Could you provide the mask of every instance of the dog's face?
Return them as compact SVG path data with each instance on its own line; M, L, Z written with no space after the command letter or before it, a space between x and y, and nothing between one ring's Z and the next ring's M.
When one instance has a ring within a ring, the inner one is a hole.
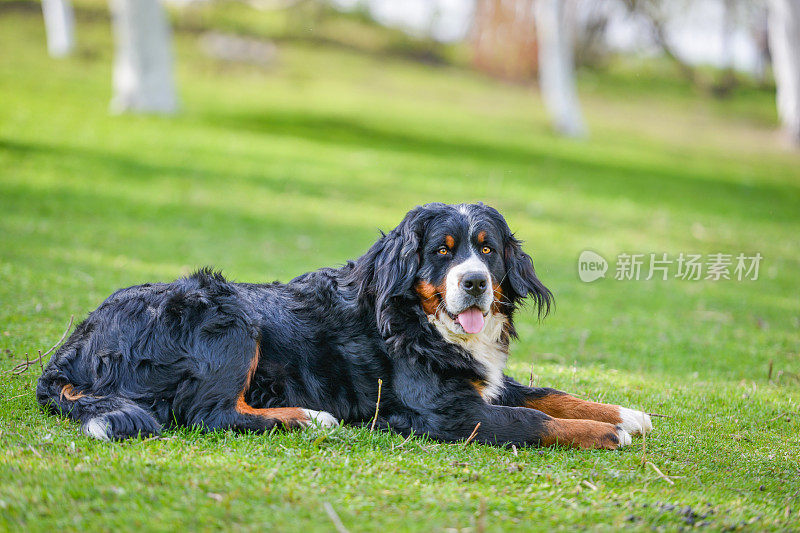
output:
M508 334L514 334L511 316L519 302L527 296L534 300L540 315L549 311L552 295L536 276L530 256L522 251L520 241L515 238L501 214L493 208L480 204L449 205L437 203L414 208L396 228L381 238L357 263L351 274L363 298L369 295L374 297L378 326L382 334L387 336L397 334L406 319L408 302L416 301L427 317L452 334L469 337L483 332L489 319L500 317L502 320L491 320L491 324L508 324Z
M455 208L445 209L426 224L418 253L420 260L415 288L420 297L422 306L428 316L443 323L455 334L480 334L490 313L499 313L505 298L502 286L507 270L504 254L504 235L507 229L506 222L495 217L483 206L463 205Z

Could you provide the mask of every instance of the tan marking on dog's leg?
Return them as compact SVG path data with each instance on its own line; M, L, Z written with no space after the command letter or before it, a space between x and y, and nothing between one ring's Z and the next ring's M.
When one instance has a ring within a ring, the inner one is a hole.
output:
M612 424L593 420L567 419L554 418L545 424L547 429L547 435L541 439L540 444L544 446L551 446L560 445L584 449L614 449L631 443L630 435L622 429Z

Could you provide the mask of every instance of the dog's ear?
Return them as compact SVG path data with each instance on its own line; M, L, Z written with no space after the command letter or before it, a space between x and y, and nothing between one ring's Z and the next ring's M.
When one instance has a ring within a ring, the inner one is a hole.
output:
M420 255L419 250L424 228L424 223L427 218L427 210L423 207L418 207L408 213L400 224L390 232L384 235L372 246L368 252L357 261L353 271L355 281L359 288L359 297L363 299L374 299L378 327L384 336L391 335L391 308L395 300L410 296L420 264Z
M531 257L522 250L521 242L509 231L505 238L504 249L504 260L507 273L503 288L504 292L515 307L524 298L529 297L534 301L540 318L548 314L553 300L553 296L550 290L546 288L536 275Z
M550 290L546 288L536 275L531 257L522 250L522 244L511 231L504 217L493 207L480 204L479 206L502 234L503 246L503 258L506 273L501 284L504 305L511 313L527 296L533 300L537 308L538 317L542 318L549 313L553 300L553 296Z

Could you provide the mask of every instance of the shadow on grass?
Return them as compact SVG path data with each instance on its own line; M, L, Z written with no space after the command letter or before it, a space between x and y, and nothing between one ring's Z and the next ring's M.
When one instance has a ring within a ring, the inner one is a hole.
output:
M646 154L638 161L599 160L590 161L585 158L573 158L547 151L543 147L493 144L462 138L410 133L368 124L355 118L331 114L288 112L276 110L263 110L250 113L207 114L202 117L212 127L277 136L299 138L326 144L354 148L358 147L432 157L444 160L467 159L494 166L516 166L534 171L546 167L548 173L536 173L535 185L563 189L576 188L586 194L602 198L617 199L621 197L645 204L676 207L689 207L694 210L723 215L739 213L771 222L778 218L795 221L797 208L800 204L800 187L770 183L741 184L717 178L713 173L682 168L680 161L668 167L646 161Z
M306 140L351 149L362 148L436 158L442 162L471 160L479 164L505 168L516 167L520 172L508 174L508 180L536 188L550 188L569 198L576 191L605 203L624 199L646 206L643 213L655 208L668 208L674 212L702 213L725 217L733 214L762 222L789 221L794 223L800 202L800 187L770 183L741 184L717 178L711 173L682 168L677 162L669 167L646 161L646 154L639 160L618 161L612 157L602 161L585 157L571 157L548 151L544 147L496 144L451 136L410 133L369 124L352 117L293 111L261 110L250 113L211 113L200 115L200 121L209 127ZM89 148L26 143L0 138L0 154L4 151L19 155L49 155L75 159L77 169L99 167L110 174L150 183L156 177L173 176L215 183L228 179L249 182L278 192L287 188L307 196L325 199L327 190L318 183L290 175L279 181L264 174L241 172L235 174L216 172L194 165L151 164L146 161ZM394 206L396 197L380 195L368 185L342 179L331 187L355 197L368 195L370 201ZM446 194L448 178L441 178L424 185L432 201ZM549 210L558 213L557 205Z

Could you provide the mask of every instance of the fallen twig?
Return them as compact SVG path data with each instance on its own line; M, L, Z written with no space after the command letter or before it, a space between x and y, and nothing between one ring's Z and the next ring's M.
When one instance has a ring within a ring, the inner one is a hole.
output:
M378 394L376 404L375 414L372 421L370 431L374 431L374 429L377 419L378 415L381 396L382 384L382 379L378 378Z
M43 354L39 351L39 357L33 360L28 360L28 355L26 352L26 361L19 364L10 370L5 371L11 373L14 375L18 375L28 370L34 363L39 363L42 367L43 358L48 355L59 346L63 342L73 325L74 315L71 315L69 323L66 329L57 343Z
M4 401L9 401L28 395L28 393L26 392L9 398L5 398Z
M340 533L348 533L348 529L344 525L340 519L338 515L332 506L329 502L324 502L323 506L326 512L333 523L336 530Z
M649 461L648 460L645 464L645 465L649 465L658 475L660 477L666 481L671 485L674 485L674 482L667 476L653 463Z
M789 411L785 411L774 417L767 420L767 422L773 421L783 417L786 416L800 416L797 412Z
M647 450L647 438L646 433L647 433L644 429L642 432L642 455L641 464L644 464L643 465L647 462L647 458L646 454ZM644 426L644 413L642 416L643 428Z
M481 424L479 421L468 438L464 443L464 446L468 445L475 437L479 428Z
M596 486L587 480L583 480L582 483L584 485L594 491L597 491L598 489Z
M654 417L666 418L671 419L672 417L673 416L661 414L655 413L647 413L649 416Z

